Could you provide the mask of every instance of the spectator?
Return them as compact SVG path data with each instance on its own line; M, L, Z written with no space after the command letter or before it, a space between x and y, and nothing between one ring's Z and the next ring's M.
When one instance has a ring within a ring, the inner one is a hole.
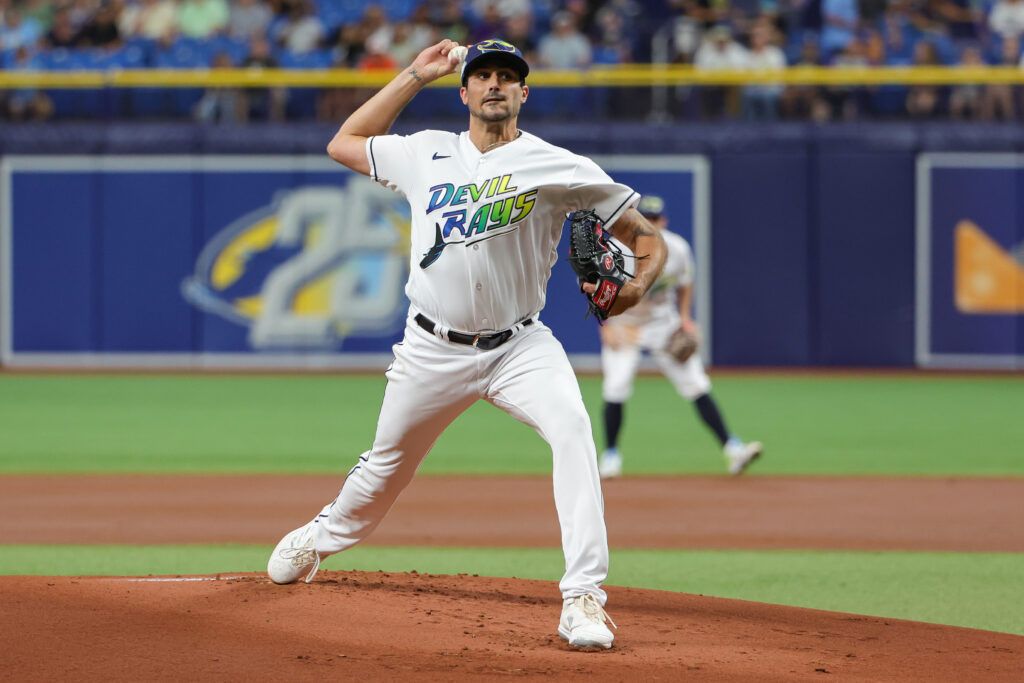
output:
M857 0L822 0L823 20L824 24L821 39L823 52L827 62L836 54L842 53L855 38L859 22L859 11Z
M177 9L173 0L142 0L130 4L123 9L119 19L119 31L124 38L141 37L153 40L159 40L176 33L178 29L177 18Z
M728 2L720 2L713 0L669 0L671 6L681 11L682 15L699 23L702 28L706 30L728 20Z
M473 12L479 17L484 17L490 9L496 9L502 20L507 20L514 17L525 16L531 17L533 12L533 3L529 0L473 0L472 5ZM522 50L518 43L512 43L514 44ZM494 37L492 35L485 37Z
M930 119L936 117L939 111L940 99L941 92L939 87L931 85L914 85L909 89L906 101L906 110L913 119ZM914 65L920 67L931 67L938 66L940 62L937 49L931 41L923 40L916 44L915 48Z
M503 20L496 4L486 5L485 11L480 18L471 29L469 40L470 43L476 43L483 40L501 36L501 31L503 27Z
M45 34L51 29L55 13L58 9L57 4L48 0L27 0L22 7L22 14L23 18L35 22L39 27L40 33Z
M225 30L229 19L229 10L226 0L183 0L178 11L178 23L180 31L186 37L202 39L206 39Z
M364 89L350 88L339 88L322 91L317 101L317 119L324 121L336 122L345 118L370 96ZM332 51L332 62L335 67L354 68L362 61L365 50L365 37L364 26L361 22L342 25L339 31L338 41Z
M337 67L350 68L356 67L365 52L365 35L362 24L356 23L342 25L339 31L338 41L332 51L332 64Z
M957 44L974 43L980 38L980 29L984 16L972 0L930 0L935 6L935 12L944 19L948 26L949 35Z
M199 121L205 123L230 123L244 121L242 110L245 104L237 88L208 88L194 108L194 117ZM232 68L233 64L229 55L225 53L219 53L214 56L211 67L214 69Z
M705 37L695 56L695 68L702 70L722 70L743 69L747 63L747 54L745 49L733 39L731 30L726 25L718 25L706 32ZM736 112L736 87L709 86L701 89L700 96L702 115L706 118L717 118L729 112Z
M827 121L830 117L830 109L820 86L812 85L798 85L785 88L780 103L780 110L784 117L794 119L810 119L818 122ZM820 51L817 40L809 37L802 42L800 55L793 67L821 67L821 60Z
M914 29L911 22L907 0L894 0L887 9L883 18L883 34L886 52L890 64L908 65L912 62L913 52L913 35Z
M1004 39L1017 40L1024 31L1024 0L999 0L993 7L989 16L989 25L992 31Z
M60 8L54 15L53 22L50 30L43 41L46 46L52 48L70 48L76 45L78 40L78 32L74 27L72 23L69 11L65 8Z
M94 16L83 27L78 37L79 45L95 47L116 48L122 43L117 23L117 16L113 4L109 2L104 2Z
M984 113L984 90L980 84L963 84L954 87L951 93L949 106L952 119L981 119ZM979 68L985 66L980 49L974 47L964 48L960 63L963 68Z
M364 42L367 51L371 51L379 55L387 52L393 39L394 27L389 21L387 15L381 6L376 4L370 4L364 11L361 23L365 38Z
M949 37L958 42L968 41L973 42L978 39L978 24L981 18L981 12L972 6L972 0L922 0L911 16L914 25L921 31Z
M542 38L538 48L538 56L541 65L552 69L579 69L588 67L592 60L591 46L586 37L577 30L573 16L565 12L560 12L552 18L552 32Z
M285 23L279 27L276 38L279 44L293 54L298 55L306 54L319 48L326 35L326 31L320 19L316 16L310 3L303 1L293 5Z
M230 37L237 40L249 41L257 35L265 35L274 15L268 6L259 0L235 0L230 9L227 32Z
M367 50L359 61L358 68L369 71L378 70L396 70L399 65L388 52L380 52L368 46Z
M91 18L98 8L99 4L99 0L73 0L67 7L69 11L71 22L74 27L76 32L79 32Z
M427 46L435 44L440 40L437 30L430 19L429 6L426 2L422 2L408 19L411 29L411 34L410 41L416 44Z
M824 90L825 97L829 104L830 118L845 120L853 120L859 118L864 107L865 92L863 88L856 88L845 86L830 86ZM862 42L855 38L847 44L845 49L833 59L833 65L838 68L863 68L869 65L865 53L865 47Z
M397 65L402 66L410 64L421 51L431 43L420 43L417 39L420 34L415 31L413 25L407 22L400 22L395 24L391 44L387 52Z
M1016 112L1015 91L1012 85L1004 84L990 84L985 86L983 101L983 119L988 120L1000 120L1011 121L1016 118ZM1001 65L1006 66L1017 66L1020 61L1020 44L1018 38L1005 38L1003 42Z
M22 47L33 48L42 36L41 28L38 22L30 18L23 18L19 9L12 7L6 10L3 15L3 24L0 28L0 50L17 50Z
M632 61L632 54L631 45L625 30L625 21L622 15L611 8L606 6L598 12L595 21L597 39L596 40L594 62L609 64L627 63Z
M12 121L44 121L49 119L53 116L54 108L53 102L44 91L36 89L18 89L10 93L6 102L6 114ZM15 71L26 71L33 70L32 59L33 55L28 46L23 45L15 49L14 61L8 70Z
M282 88L258 88L243 90L240 98L242 102L239 113L242 120L260 120L283 121L285 116L285 108L287 97L287 91ZM256 35L250 40L249 53L242 63L242 67L253 70L258 70L266 68L275 68L279 65L272 55L270 43L263 35Z
M507 19L503 29L499 35L520 49L528 63L533 63L537 61L536 51L538 44L533 34L533 17L527 14L518 14Z
M751 32L751 45L746 64L748 68L757 71L780 71L786 68L786 58L780 48L772 44L772 25L768 19L757 22ZM784 88L780 85L751 85L744 88L742 98L743 117L748 120L774 120L778 118L778 105Z
M450 39L460 44L468 43L469 28L464 19L460 2L456 0L444 0L440 10L435 16L434 21L440 32L440 39Z
M705 70L742 69L747 65L747 52L740 44L733 39L731 29L725 25L719 25L714 27L707 32L695 56L695 66L699 69Z

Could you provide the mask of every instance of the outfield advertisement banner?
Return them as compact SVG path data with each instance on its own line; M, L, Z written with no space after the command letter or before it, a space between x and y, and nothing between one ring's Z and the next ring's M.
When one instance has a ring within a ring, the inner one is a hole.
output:
M1024 171L1024 154L923 154L918 159L916 358L921 367L1024 369Z
M319 156L97 156L93 157L6 157L0 170L3 196L0 349L3 364L16 366L219 367L384 367L402 333L408 303L403 292L409 266L410 209L402 197ZM674 230L693 242L701 277L698 316L710 331L710 255L707 161L697 156L618 156L594 159L616 179L642 192L664 196ZM599 348L595 322L584 318L585 304L562 257L554 268L543 317L580 367L596 367Z

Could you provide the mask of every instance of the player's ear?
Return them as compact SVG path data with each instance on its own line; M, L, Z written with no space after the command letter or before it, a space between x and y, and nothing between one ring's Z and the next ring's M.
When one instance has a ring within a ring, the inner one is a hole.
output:
M463 104L466 105L468 104L468 99L467 88L463 85L460 89L460 97Z
M521 86L522 92L522 102L525 102L527 100L529 92L529 86L524 83L523 82Z

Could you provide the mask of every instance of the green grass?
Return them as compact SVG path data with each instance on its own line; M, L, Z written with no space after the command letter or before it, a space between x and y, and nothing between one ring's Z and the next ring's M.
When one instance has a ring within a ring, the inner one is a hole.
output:
M0 375L0 472L343 472L372 441L384 382L377 376L58 376ZM717 378L714 392L731 427L742 436L767 443L767 455L754 472L762 474L1024 475L1020 444L1024 442L1024 383L1019 378L789 377L751 375ZM718 473L723 469L717 445L697 420L693 409L661 378L641 378L628 409L622 445L629 473ZM534 432L487 404L479 403L459 419L442 437L421 470L427 473L536 473L550 471L550 451ZM600 383L595 377L580 381L599 435Z
M624 550L613 552L609 584L685 592L986 629L1024 635L1024 582L1024 554L885 553L786 551L660 551ZM0 546L0 574L89 575L197 574L263 571L269 547L244 545L198 546ZM467 573L494 576L510 576L556 581L562 572L563 558L558 549L456 548L383 548L359 547L328 559L324 568L423 572L448 574Z

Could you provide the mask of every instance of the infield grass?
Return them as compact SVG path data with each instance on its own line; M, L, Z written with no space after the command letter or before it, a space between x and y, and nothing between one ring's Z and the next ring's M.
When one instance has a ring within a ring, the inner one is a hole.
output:
M614 585L667 590L1008 632L1024 635L1024 583L1024 554L954 553L763 551L663 551L621 550L613 552L609 581L614 616ZM89 575L203 574L264 571L269 546L235 545L219 546L187 545L181 546L0 546L0 574ZM411 571L441 574L463 573L557 581L563 571L563 558L559 549L501 548L396 548L363 546L329 558L323 566L327 570Z
M382 376L0 375L0 473L57 472L296 472L345 472L372 440L384 385ZM743 437L765 441L768 450L753 474L1024 475L1024 379L1009 377L797 377L752 375L717 378L714 392L731 428ZM720 473L724 466L716 443L698 422L693 409L662 378L640 378L627 413L622 445L628 473ZM526 474L550 471L550 451L534 432L488 404L478 403L443 435L421 470L426 473ZM600 382L588 376L580 381L600 446Z

